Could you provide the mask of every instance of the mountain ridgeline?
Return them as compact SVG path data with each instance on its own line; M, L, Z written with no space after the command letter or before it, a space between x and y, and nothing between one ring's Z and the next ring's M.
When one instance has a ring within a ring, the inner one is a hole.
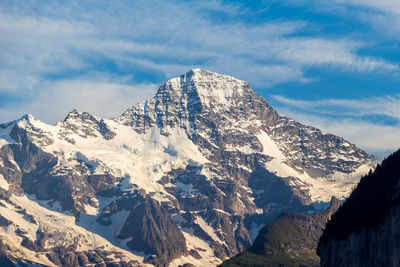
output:
M400 260L400 232L399 228L400 218L400 191L399 187L400 179L400 150L391 155L378 165L374 172L371 172L362 178L357 188L353 191L348 199L328 223L318 245L318 254L321 258L321 266L399 266Z
M215 266L249 247L260 229L283 212L302 212L313 209L313 203L329 202L332 196L342 199L346 197L364 174L378 162L375 158L341 138L302 124L279 114L245 82L232 77L194 68L180 77L169 80L159 88L154 98L144 101L129 108L119 117L106 119L73 109L64 120L54 125L44 123L29 114L9 123L0 124L0 217L1 253L8 259L20 263L35 263L47 266L117 265L138 266L177 266L187 264L198 266Z

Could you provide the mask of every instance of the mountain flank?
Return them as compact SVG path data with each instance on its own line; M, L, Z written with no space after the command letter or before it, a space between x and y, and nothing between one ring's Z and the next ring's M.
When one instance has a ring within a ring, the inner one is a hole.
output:
M73 110L61 121L51 126L28 114L12 122L0 124L0 217L3 254L9 258L50 266L110 265L147 266L177 266L191 263L196 266L214 266L250 247L260 229L284 212L297 212L316 211L315 204L329 202L332 196L342 199L346 198L361 176L376 166L377 159L341 138L300 123L279 114L243 80L201 69L193 69L179 77L171 79L161 85L153 98L134 105L117 117L109 119Z

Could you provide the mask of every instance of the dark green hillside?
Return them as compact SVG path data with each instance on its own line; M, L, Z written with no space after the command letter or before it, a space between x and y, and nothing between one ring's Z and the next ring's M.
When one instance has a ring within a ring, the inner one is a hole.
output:
M331 240L344 240L349 234L362 228L369 229L373 228L380 224L385 218L392 207L400 205L400 195L398 194L400 177L400 149L382 162L375 170L362 178L354 191L340 209L332 216L332 220L328 223L320 241L319 247Z
M333 197L331 207L327 210L311 215L292 213L285 213L279 216L277 220L265 226L259 233L253 244L248 250L241 253L222 264L223 267L232 266L277 266L281 267L288 266L319 266L320 259L316 253L316 247L325 225L331 214L337 210L341 203Z

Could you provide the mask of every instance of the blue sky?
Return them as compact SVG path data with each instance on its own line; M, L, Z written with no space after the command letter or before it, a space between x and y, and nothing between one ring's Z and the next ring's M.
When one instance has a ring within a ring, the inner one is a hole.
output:
M371 153L382 156L400 147L400 0L367 0L217 1L163 1L0 1L0 122L11 121L29 112L49 124L61 120L74 108L104 117L116 116L135 103L153 96L158 85L195 67L204 68L246 80L282 114L341 136Z

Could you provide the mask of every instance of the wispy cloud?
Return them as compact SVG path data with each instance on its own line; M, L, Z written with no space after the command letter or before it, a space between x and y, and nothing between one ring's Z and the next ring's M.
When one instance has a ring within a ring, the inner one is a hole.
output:
M321 114L356 117L374 115L380 115L392 117L400 122L400 94L396 95L355 99L328 99L311 101L292 99L282 96L271 96L277 101L287 106L294 107L301 110L309 112L316 112Z
M309 101L290 99L280 96L271 97L280 104L277 105L279 112L306 124L315 126L323 130L345 138L365 150L380 157L386 156L395 150L400 148L400 95L388 96L349 100L345 99L333 99ZM388 125L377 121L369 121L361 118L362 116L380 115L391 117L396 123L392 125Z
M43 90L53 80L82 80L96 72L108 72L116 79L122 75L133 74L132 79L124 85L142 83L138 78L139 72L158 77L159 81L181 74L191 67L201 67L236 76L247 81L256 86L265 87L288 81L309 82L314 78L305 76L306 69L315 66L321 66L347 72L398 72L397 64L373 57L359 55L358 51L366 45L361 42L350 38L334 39L303 35L303 31L308 25L307 21L272 20L260 23L248 23L239 19L233 20L228 17L246 16L249 11L238 4L227 4L221 1L201 2L149 1L121 2L115 3L83 1L78 3L53 2L49 4L42 3L8 2L0 4L0 92L7 92L36 101L38 95L50 93L51 89ZM210 15L215 13L227 16L227 20L215 21Z
M377 1L373 0L330 0L326 1L312 0L293 0L292 3L299 4L305 6L313 6L316 10L336 14L340 14L346 17L359 20L364 23L368 24L373 28L376 35L383 36L388 35L392 38L399 39L398 34L400 31L400 2L396 0L381 0Z
M150 99L158 88L156 84L144 84L124 85L120 82L114 82L103 78L96 80L87 80L89 79L48 82L42 83L42 92L32 101L17 104L13 103L0 109L0 118L4 122L13 120L27 113L35 114L39 114L40 119L50 123L54 123L64 118L68 112L74 109L85 111L98 116L106 118L114 117L120 114L129 107L145 99Z
M349 5L357 5L371 8L385 13L396 14L400 14L400 2L396 0L382 0L378 1L370 0L346 0L348 1L342 0L333 0L335 1L342 4Z
M359 17L364 21L371 24L375 28L379 34L384 35L390 35L391 38L399 39L400 27L400 2L396 0L382 0L378 1L368 0L363 1L359 0L352 0L348 1L347 5L356 5L360 7L368 8L372 12L362 12Z

